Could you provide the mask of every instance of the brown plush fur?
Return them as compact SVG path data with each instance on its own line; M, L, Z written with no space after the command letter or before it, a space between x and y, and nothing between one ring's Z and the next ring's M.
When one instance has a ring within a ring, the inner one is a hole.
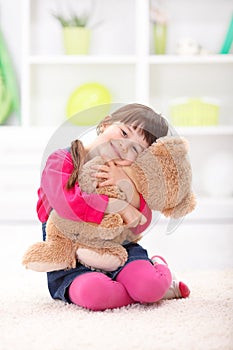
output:
M129 176L134 182L137 188L138 192L142 194L151 209L154 210L160 211L166 216L170 216L174 218L178 218L186 215L194 209L196 204L195 197L191 190L192 178L192 172L190 163L187 155L188 149L188 143L184 138L178 137L164 137L157 140L157 142L151 145L148 149L138 156L136 162L129 167L124 169Z
M124 241L137 241L142 237L133 234L124 224L119 214L109 214L105 215L100 225L82 222L76 222L61 218L52 210L47 225L47 237L46 242L35 244L26 251L22 263L28 268L39 271L48 271L76 267L76 257L83 264L96 269L102 269L108 271L114 270L125 263L127 259L127 253L122 245ZM195 198L191 188L192 175L190 163L187 156L188 146L186 139L176 137L162 137L137 157L136 161L130 167L124 167L125 171L134 183L139 193L141 193L152 210L160 211L166 216L177 218L184 216L195 208ZM92 171L91 166L103 162L99 156L83 165L79 175L78 182L83 191L90 193L95 192L103 193L115 198L125 199L125 195L121 192L117 186L110 186L100 190L93 187L93 181L90 175Z

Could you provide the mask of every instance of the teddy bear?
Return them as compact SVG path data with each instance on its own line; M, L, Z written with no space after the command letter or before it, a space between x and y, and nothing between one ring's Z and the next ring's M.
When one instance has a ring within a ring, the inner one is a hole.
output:
M104 271L113 271L124 265L128 257L127 252L123 245L126 242L137 242L142 238L142 234L136 235L127 227L118 213L105 214L100 224L73 221L60 217L53 209L48 219L46 229L47 234L46 241L33 244L25 253L22 262L25 267L33 270L46 272L63 269L76 268L77 261L92 269ZM166 136L159 139L148 148L144 150L130 166L123 167L126 173L135 185L137 190L144 198L151 210L158 211L167 217L180 218L191 212L195 207L196 203L195 196L192 190L192 174L191 167L188 157L188 143L184 138L173 136ZM117 199L126 200L125 193L116 186L109 186L101 188L96 188L91 177L92 168L93 164L100 164L104 162L101 157L96 157L82 165L78 178L78 183L82 190L88 193L97 192ZM83 145L79 140L81 150Z

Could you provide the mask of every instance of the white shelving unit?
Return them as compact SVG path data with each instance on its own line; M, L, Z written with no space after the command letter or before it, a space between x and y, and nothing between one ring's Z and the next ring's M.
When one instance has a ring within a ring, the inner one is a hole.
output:
M217 55L224 37L233 7L230 0L208 0L204 3L198 0L194 4L190 1L178 0L175 6L171 0L164 0L165 9L169 15L168 30L168 42L167 55L153 55L152 27L150 20L150 0L95 0L92 20L93 24L102 20L102 24L93 31L90 55L84 56L68 56L64 54L60 24L52 17L51 12L58 11L65 13L68 7L78 11L90 8L91 1L77 2L73 0L65 3L57 0L22 0L22 47L23 56L22 61L22 126L58 126L64 121L66 102L72 91L78 86L87 81L98 81L107 86L111 92L114 103L124 103L136 101L148 104L169 117L169 103L172 98L188 95L193 96L208 96L218 98L222 101L220 120L221 127L233 124L231 103L233 88L233 80L229 78L233 68L233 55ZM174 54L175 44L179 38L187 35L193 35L195 39L202 40L212 54L200 56L179 56ZM207 20L206 16L206 11L210 12Z
M108 87L111 92L114 103L140 102L149 105L169 118L169 104L171 99L182 96L208 96L220 100L220 125L215 127L177 128L178 133L186 136L190 143L190 155L194 173L194 189L198 195L205 198L203 208L209 208L202 216L211 218L214 214L209 204L217 203L219 199L207 192L203 180L203 170L208 161L215 153L220 151L232 158L233 144L233 108L232 104L233 88L233 55L217 55L224 38L233 8L232 0L189 1L185 0L165 0L165 8L170 15L168 25L168 46L166 55L153 55L152 29L150 21L150 0L95 0L95 7L93 11L93 23L103 20L102 24L93 30L90 56L64 56L60 24L51 15L51 11L59 10L59 6L66 7L68 1L48 0L22 0L22 75L21 87L22 109L21 130L37 129L54 130L65 121L66 101L75 88L88 81L97 81ZM175 43L180 37L192 36L212 53L204 56L175 56ZM219 212L233 212L233 188L231 195L221 198ZM74 9L81 9L77 6L89 6L91 2L70 0L68 6ZM217 182L218 173L213 174ZM5 132L8 128L0 128Z

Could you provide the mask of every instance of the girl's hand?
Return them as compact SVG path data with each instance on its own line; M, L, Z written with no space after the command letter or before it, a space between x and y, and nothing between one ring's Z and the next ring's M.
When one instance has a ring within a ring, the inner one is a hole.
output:
M125 181L126 180L132 183L130 179L124 171L121 166L117 166L114 162L115 161L109 161L102 165L96 165L92 166L92 169L97 171L95 173L93 172L92 176L102 181L99 182L98 187L102 187L112 185L119 185L119 182L123 180Z
M99 181L97 187L102 187L110 185L116 185L126 194L127 202L134 206L136 208L140 208L140 198L138 193L134 184L128 176L124 171L121 166L117 166L113 161L108 161L104 165L100 165L92 166L93 170L98 170L91 175Z

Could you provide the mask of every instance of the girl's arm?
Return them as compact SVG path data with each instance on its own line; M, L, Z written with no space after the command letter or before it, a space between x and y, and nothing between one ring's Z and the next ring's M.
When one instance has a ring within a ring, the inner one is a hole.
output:
M106 212L112 213L116 213L117 212L120 214L128 228L135 234L139 234L145 230L150 224L152 219L152 213L151 209L150 209L142 196L143 195L139 195L140 199L140 208L138 209L129 204L124 201L112 199L110 197L108 208L107 206Z
M39 196L39 199L37 207L38 216L41 221L47 221L48 215L52 208L55 209L60 216L71 220L80 221L100 223L103 217L105 211L108 205L108 197L104 195L90 194L81 191L81 190L77 183L72 189L68 190L66 188L67 182L73 170L73 164L70 153L66 150L58 150L49 156L41 178L41 186L38 192Z
M111 199L104 195L90 194L81 191L81 190L77 183L71 190L67 191L66 186L69 177L73 170L73 164L70 153L66 150L58 150L49 156L41 178L41 186L38 192L39 198L37 205L37 210L38 216L41 222L46 222L52 208L56 210L60 216L71 220L100 223L103 217L105 211L111 211L110 206ZM150 224L151 218L151 213L147 205L142 196L139 196L140 199L139 210L146 218L147 222L132 229L136 233L140 233ZM129 206L125 210L125 217L128 224L130 225L130 220L134 221L134 213Z
M144 224L139 225L135 227L130 228L131 231L135 234L139 234L146 230L149 226L151 222L152 218L152 212L150 208L149 207L141 194L139 194L140 200L140 206L138 210L144 215L147 220Z

